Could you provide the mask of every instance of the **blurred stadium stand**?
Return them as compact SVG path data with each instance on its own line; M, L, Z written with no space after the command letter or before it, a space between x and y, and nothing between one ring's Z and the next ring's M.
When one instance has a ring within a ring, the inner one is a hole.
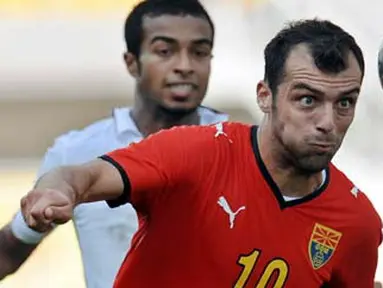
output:
M112 107L129 105L132 100L133 82L125 70L122 60L122 54L125 48L123 38L123 22L131 6L138 1L113 0L0 0L0 130L1 134L0 149L0 224L6 223L17 209L19 199L31 187L40 157L56 136L70 129L79 129L96 120L110 115ZM255 99L256 82L263 77L263 46L288 20L318 16L335 21L354 35L364 51L366 59L366 71L365 84L354 124L335 162L372 198L379 212L383 215L383 198L379 182L383 169L383 139L380 123L383 118L382 95L377 74L377 58L378 48L383 37L383 18L380 14L383 7L383 2L371 0L323 0L319 2L312 0L205 0L206 4L217 26L217 35L211 83L205 104L232 114L232 119L248 122L257 122L260 118ZM53 234L17 274L0 283L0 288L33 287L45 288L84 287L81 264L71 225L66 225ZM380 261L377 276L379 280L383 281L383 261ZM379 255L383 258L383 249Z
M128 105L132 101L133 81L128 75L122 61L122 54L125 48L123 38L123 22L129 9L129 1L91 0L71 1L67 0L55 1L32 0L28 1L0 0L1 21L0 34L2 38L0 74L0 131L4 131L4 139L0 145L0 157L23 157L40 156L55 136L71 128L79 128L96 119L109 115L112 106ZM242 120L248 122L252 120L252 112L243 104L241 95L248 93L250 89L255 90L254 80L255 76L251 74L249 58L244 56L238 61L238 55L251 55L250 49L243 44L239 36L234 48L222 43L229 36L227 31L217 32L217 45L223 48L218 49L214 60L213 75L206 103L231 114L235 120ZM29 139L30 144L26 148L18 139L21 130L25 139ZM247 38L245 29L241 38ZM234 28L229 34L237 34ZM243 68L247 61L249 69Z

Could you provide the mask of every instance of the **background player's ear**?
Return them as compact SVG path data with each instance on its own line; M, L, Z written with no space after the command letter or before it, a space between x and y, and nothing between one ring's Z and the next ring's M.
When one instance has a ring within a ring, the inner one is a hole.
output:
M138 78L139 74L138 63L137 59L132 53L126 52L123 56L126 66L131 76L135 78Z
M272 104L272 94L270 89L267 83L263 81L260 81L257 86L257 99L258 105L260 109L263 113L269 113L271 112Z

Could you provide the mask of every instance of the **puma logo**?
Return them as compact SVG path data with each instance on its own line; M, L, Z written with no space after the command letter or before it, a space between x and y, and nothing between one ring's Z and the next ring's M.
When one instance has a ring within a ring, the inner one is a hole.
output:
M218 137L223 136L227 138L229 142L229 143L233 143L233 142L224 131L223 129L224 127L223 128L223 123L217 123L215 126L216 129L215 138L220 138Z
M244 206L239 207L234 213L225 198L226 197L220 196L218 200L218 205L222 207L225 212L229 215L229 219L230 229L233 229L234 227L234 223L235 219L239 212L240 212L246 209L246 207Z

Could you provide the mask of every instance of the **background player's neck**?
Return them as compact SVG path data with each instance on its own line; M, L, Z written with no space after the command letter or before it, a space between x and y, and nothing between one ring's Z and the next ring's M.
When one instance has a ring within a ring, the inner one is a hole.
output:
M131 112L131 116L142 135L145 137L162 129L167 129L175 126L186 125L198 125L200 121L200 118L197 110L187 114L174 113L174 114L168 112L163 109L149 105L147 105L137 100Z
M314 192L322 183L323 181L321 172L309 175L299 172L296 168L291 165L285 164L286 162L282 160L284 156L280 154L282 150L278 145L279 142L274 138L271 131L268 127L261 125L258 130L258 143L260 155L269 173L280 190L283 196L294 197L303 197Z

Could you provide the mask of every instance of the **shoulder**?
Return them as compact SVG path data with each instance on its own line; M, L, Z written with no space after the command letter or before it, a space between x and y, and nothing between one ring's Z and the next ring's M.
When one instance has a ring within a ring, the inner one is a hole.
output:
M82 129L69 131L66 133L61 135L54 140L54 144L52 147L56 148L60 148L76 146L88 143L88 141L99 136L112 131L114 126L114 121L112 117L110 117L95 122L86 127Z
M228 121L229 117L228 115L224 113L209 107L203 106L198 107L198 112L200 116L200 124L203 125L207 125L216 123L221 122Z
M163 138L165 140L169 141L174 140L178 142L201 143L219 143L218 139L234 139L238 137L242 137L245 133L246 134L250 135L251 126L245 124L233 122L218 122L218 123L207 125L186 125L174 127L167 129L162 130L159 132L151 135L147 137L147 140Z
M237 139L241 138L250 141L250 137L243 137L244 133L250 135L250 127L239 123L221 122L210 125L186 125L174 127L168 129L164 129L156 133L150 135L138 143L133 143L126 148L123 153L135 153L146 154L150 151L164 152L175 155L184 155L186 154L195 155L199 157L211 156L210 159L220 151L234 151L233 147L233 143L242 143Z
M374 206L366 194L362 191L341 171L333 165L331 166L333 180L336 182L336 189L339 191L337 195L340 197L339 201L341 201L343 206L343 210L348 217L348 221L349 225L347 225L350 230L358 234L356 235L357 239L364 240L362 239L373 241L378 246L382 240L382 221Z
M101 154L103 154L108 151L109 144L106 144L106 140L112 142L110 137L113 125L113 118L108 118L96 122L80 130L72 130L56 138L53 145L49 147L44 155L37 173L37 178L41 177L45 173L57 167L64 165L72 165L81 164L94 159Z
M42 166L50 168L59 165L69 165L80 164L89 161L110 150L110 146L113 141L115 130L114 119L111 117L97 121L82 129L76 130L72 130L56 138L52 146L48 148L45 154Z

